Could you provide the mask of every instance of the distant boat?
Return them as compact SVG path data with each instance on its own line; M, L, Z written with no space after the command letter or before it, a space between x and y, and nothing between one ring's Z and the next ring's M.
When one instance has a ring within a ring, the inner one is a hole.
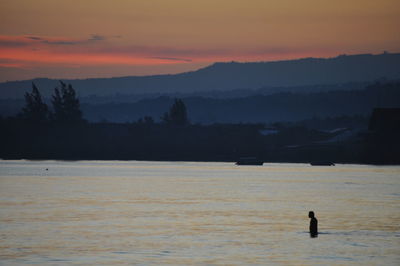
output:
M236 165L263 165L264 162L260 160L259 160L255 157L241 157L236 163Z
M332 162L328 161L319 161L315 162L311 162L310 165L315 166L334 166L336 165Z

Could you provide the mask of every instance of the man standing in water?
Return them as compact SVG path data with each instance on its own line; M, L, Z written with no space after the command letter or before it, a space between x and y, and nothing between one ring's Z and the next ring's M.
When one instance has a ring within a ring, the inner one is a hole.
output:
M312 237L317 237L318 235L318 220L316 219L313 211L310 211L308 216L311 220L310 219L310 224L309 229L311 238Z

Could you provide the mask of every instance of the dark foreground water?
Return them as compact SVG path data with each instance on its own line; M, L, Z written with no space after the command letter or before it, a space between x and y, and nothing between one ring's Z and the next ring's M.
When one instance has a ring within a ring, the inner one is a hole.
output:
M333 167L315 167L299 164L266 164L262 166L236 166L231 163L212 163L89 161L68 162L52 161L0 161L0 265L36 264L41 265L217 265L400 265L400 167L384 167L353 165L340 165ZM319 221L320 236L312 240L307 233L309 220L307 216L309 210L314 210Z

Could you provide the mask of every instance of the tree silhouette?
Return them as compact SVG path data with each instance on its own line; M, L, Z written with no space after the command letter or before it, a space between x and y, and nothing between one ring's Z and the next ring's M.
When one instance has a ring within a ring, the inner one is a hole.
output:
M148 124L146 125L154 124L154 121L152 117L150 116L145 116L142 118L138 119L137 123L142 124Z
M175 99L175 101L168 112L164 113L163 117L161 118L164 123L171 125L180 125L178 126L186 125L190 122L189 121L187 117L187 111L186 107L184 103L181 99Z
M38 89L34 83L32 83L32 92L30 93L26 92L25 97L25 106L22 110L21 117L26 120L33 122L43 123L49 120L49 112L48 107L43 101L40 93Z
M53 119L57 121L63 121L65 116L64 113L63 102L62 97L58 88L55 88L55 92L53 96L52 97L52 103L54 112L53 115Z
M84 121L82 117L82 113L80 109L80 104L79 100L76 96L75 90L73 88L69 83L68 87L64 82L60 81L61 88L56 87L55 90L52 101L54 112L54 120L58 122L65 123L76 123Z

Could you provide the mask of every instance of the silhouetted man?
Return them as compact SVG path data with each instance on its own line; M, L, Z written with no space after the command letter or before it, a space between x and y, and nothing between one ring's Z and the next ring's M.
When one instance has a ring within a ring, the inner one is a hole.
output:
M318 235L318 220L315 218L314 213L313 211L310 211L308 216L311 220L310 219L310 224L309 229L311 238L312 237L317 237Z

